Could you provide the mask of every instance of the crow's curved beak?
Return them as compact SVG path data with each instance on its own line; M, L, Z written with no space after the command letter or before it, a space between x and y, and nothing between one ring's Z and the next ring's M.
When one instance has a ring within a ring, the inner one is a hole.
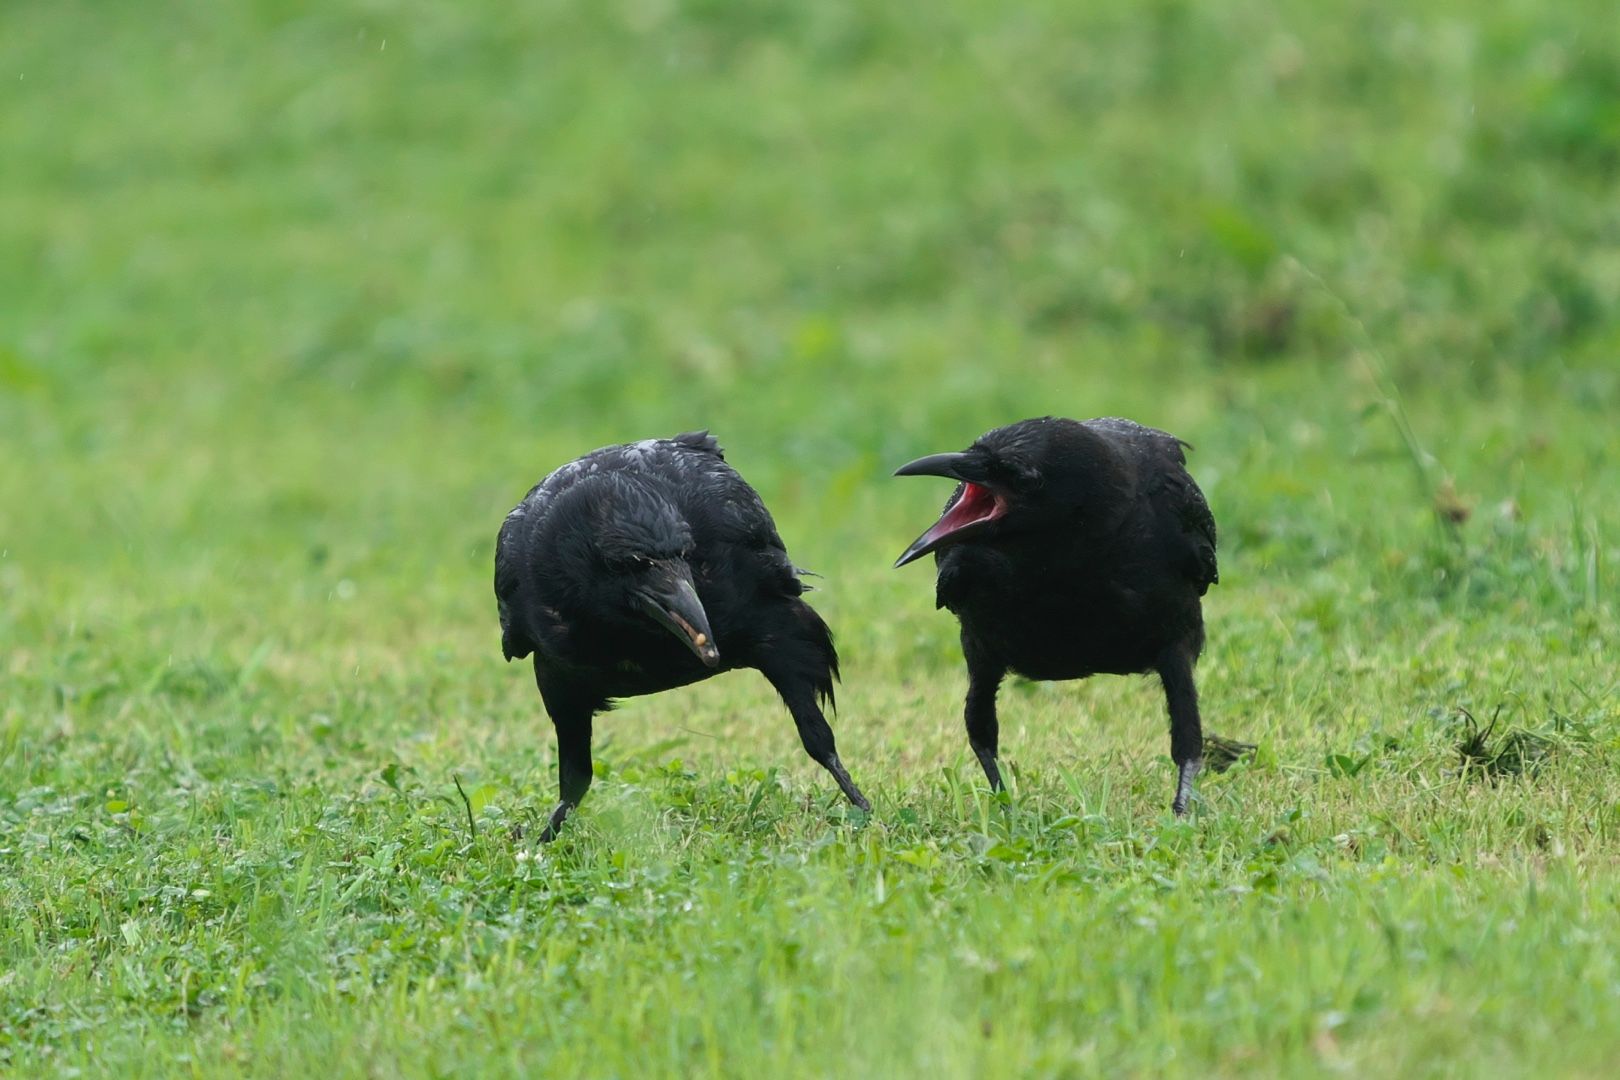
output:
M962 485L937 522L914 541L894 564L896 569L935 550L947 541L970 527L989 523L1004 515L1007 508L1005 499L984 482L984 471L977 455L967 452L933 454L913 461L896 470L895 476L929 475L958 480Z
M706 667L713 668L718 665L720 657L706 613L691 579L690 569L682 562L659 565L648 582L634 594L642 609L654 620L685 644Z
M894 476L932 475L955 479L959 481L968 481L970 477L963 475L963 469L969 465L970 455L965 452L951 452L931 455L908 462L895 471Z

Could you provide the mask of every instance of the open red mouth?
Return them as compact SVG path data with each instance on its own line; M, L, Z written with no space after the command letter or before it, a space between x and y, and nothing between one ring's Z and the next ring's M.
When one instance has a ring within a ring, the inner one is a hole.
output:
M971 482L964 482L960 494L948 506L938 521L913 543L896 563L897 568L933 550L951 536L967 528L992 521L1003 515L1006 510L1005 501L988 487Z
M973 524L990 520L1000 515L1003 509L1002 502L989 488L970 482L965 482L960 495L946 510L940 519L927 535L936 538L944 536Z

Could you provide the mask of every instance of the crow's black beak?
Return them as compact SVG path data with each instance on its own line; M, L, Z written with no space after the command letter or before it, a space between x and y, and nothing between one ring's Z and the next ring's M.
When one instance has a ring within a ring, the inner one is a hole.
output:
M713 668L719 664L719 654L705 610L692 582L689 568L683 563L663 564L652 572L651 580L636 592L636 598L646 613L688 647L705 666Z
M970 471L977 472L969 467L971 457L966 452L951 452L932 455L917 459L902 466L894 472L895 476L931 475L944 477L966 482L970 477L963 474L964 467L968 467Z
M959 480L962 486L938 521L907 548L895 563L896 569L927 554L970 527L987 524L1003 516L1008 508L1005 499L986 484L982 464L977 455L965 451L933 455L915 460L896 470L895 476L930 475Z

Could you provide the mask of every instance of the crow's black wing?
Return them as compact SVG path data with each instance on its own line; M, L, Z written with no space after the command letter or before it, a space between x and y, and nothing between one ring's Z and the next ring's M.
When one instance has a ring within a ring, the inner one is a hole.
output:
M648 467L667 483L683 514L707 535L759 547L786 549L760 496L725 459L718 443L706 432L693 432L654 442Z
M1183 469L1166 479L1165 488L1170 508L1180 527L1182 537L1187 547L1186 571L1190 579L1197 585L1201 596L1213 584L1218 583L1217 532L1215 520L1199 487Z
M1186 469L1185 449L1190 445L1169 433L1120 418L1103 418L1086 421L1086 426L1103 435L1134 466L1140 486L1174 525L1183 556L1179 561L1187 577L1197 586L1201 596L1211 584L1218 583L1216 523L1201 490Z
M700 545L722 545L742 550L762 573L760 580L765 590L795 597L806 591L772 517L756 490L725 460L718 444L707 432L693 432L660 441L650 451L649 464L666 483L681 512L693 528Z
M515 509L503 523L498 535L495 556L494 588L502 632L503 653L507 660L528 656L533 650L533 644L514 618L513 613L521 586L519 534L524 524L523 518Z

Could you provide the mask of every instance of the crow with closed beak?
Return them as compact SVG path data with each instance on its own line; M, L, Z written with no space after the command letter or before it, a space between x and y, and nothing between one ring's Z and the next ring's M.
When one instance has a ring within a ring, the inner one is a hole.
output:
M506 659L532 657L537 684L558 739L560 801L540 839L550 841L590 787L592 719L618 698L657 693L740 667L758 668L783 698L808 754L831 773L849 801L864 811L871 808L842 765L820 703L832 704L839 663L828 626L801 597L806 590L760 497L724 459L720 446L706 431L600 449L559 468L533 488L507 517L498 534L494 581Z
M1185 814L1202 762L1202 732L1193 668L1205 642L1201 598L1217 577L1215 522L1200 490L1185 468L1184 442L1167 433L1114 417L1081 421L1049 417L1026 420L988 432L965 451L928 456L901 467L895 475L933 475L959 481L940 518L899 557L897 568L932 551L937 563L936 603L958 616L969 682L964 713L969 741L993 789L999 790L997 690L1008 670L1035 680L1068 680L1098 674L1159 673L1166 694L1171 730L1171 755L1179 771L1172 809Z

